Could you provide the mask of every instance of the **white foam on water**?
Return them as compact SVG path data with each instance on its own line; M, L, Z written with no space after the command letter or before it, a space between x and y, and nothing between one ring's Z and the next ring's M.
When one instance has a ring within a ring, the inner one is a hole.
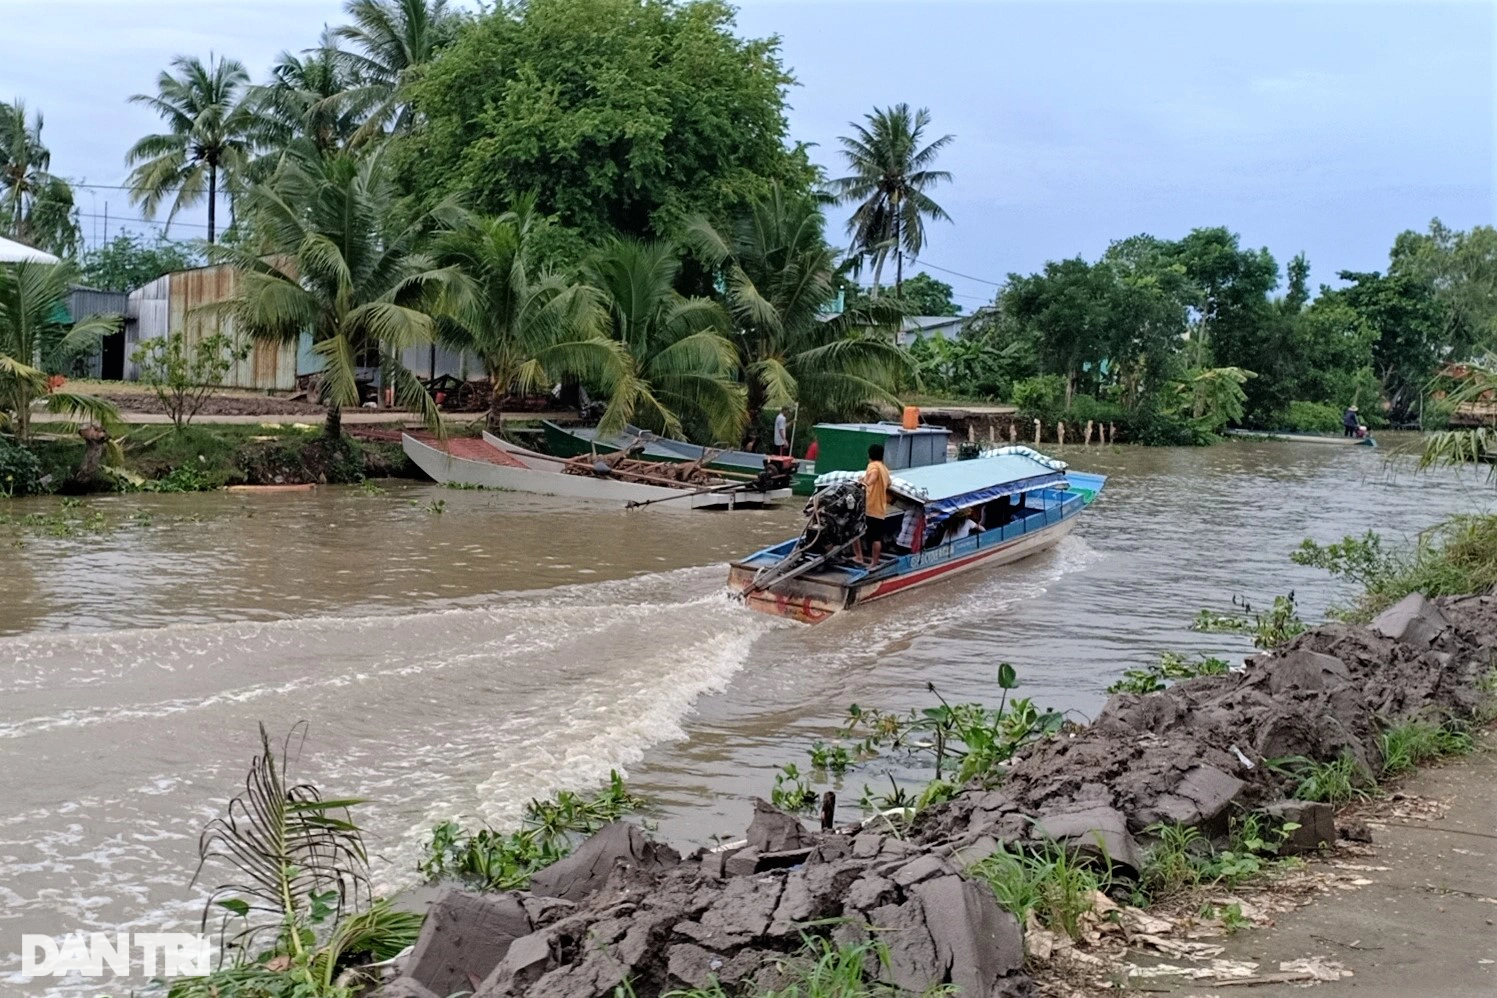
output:
M196 925L202 891L189 891L197 832L239 786L249 759L227 754L215 735L228 723L239 747L244 727L263 717L276 735L300 716L313 721L298 774L340 794L375 798L359 812L382 890L411 884L419 842L435 821L462 815L499 824L513 822L526 799L562 788L588 789L641 758L653 743L684 736L683 722L700 696L726 688L758 637L785 624L745 612L722 594L722 569L714 568L495 597L484 607L452 607L416 613L172 625L164 628L0 639L0 662L10 661L11 714L0 706L0 734L21 758L35 739L80 738L83 745L181 737L182 771L135 771L125 789L59 785L59 800L0 819L10 832L0 844L0 939L36 923L61 931ZM24 709L48 701L68 704L93 688L94 704L39 712ZM48 982L44 994L78 994L74 984ZM194 686L190 696L152 696L183 683Z

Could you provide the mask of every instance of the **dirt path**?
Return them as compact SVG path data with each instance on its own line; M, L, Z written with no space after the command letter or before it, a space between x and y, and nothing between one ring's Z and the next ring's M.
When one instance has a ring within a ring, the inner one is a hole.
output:
M1257 962L1259 975L1274 975L1281 963L1316 957L1341 964L1354 976L1310 986L1320 998L1490 998L1497 993L1497 737L1489 733L1476 754L1417 773L1398 788L1405 797L1380 802L1369 824L1374 834L1373 856L1354 860L1360 877L1372 882L1354 891L1337 891L1307 906L1281 915L1273 928L1238 933L1228 940L1222 959ZM1306 984L1223 985L1218 981L1169 986L1151 980L1149 990L1181 996L1292 998L1306 994Z

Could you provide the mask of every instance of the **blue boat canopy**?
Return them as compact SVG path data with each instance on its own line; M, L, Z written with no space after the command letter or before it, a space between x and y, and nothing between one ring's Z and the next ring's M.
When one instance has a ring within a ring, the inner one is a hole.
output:
M1029 457L1015 454L990 457L934 465L901 471L891 484L891 491L905 499L924 505L931 512L948 515L969 507L1014 494L1066 483L1065 474Z

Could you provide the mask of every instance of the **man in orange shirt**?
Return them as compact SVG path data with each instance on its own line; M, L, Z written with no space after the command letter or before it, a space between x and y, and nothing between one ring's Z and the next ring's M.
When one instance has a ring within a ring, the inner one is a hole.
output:
M876 567L881 556L884 537L890 479L890 471L883 462L884 450L883 445L873 444L868 449L869 462L862 479L865 492L865 540L869 543L871 564Z

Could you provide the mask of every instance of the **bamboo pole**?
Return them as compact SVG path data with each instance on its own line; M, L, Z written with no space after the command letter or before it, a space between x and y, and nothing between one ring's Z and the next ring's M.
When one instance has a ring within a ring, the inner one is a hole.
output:
M1065 435L1065 426L1064 421L1057 421L1057 447L1064 447Z
M1009 441L1011 445L1016 445L1017 439L1017 425L1016 421L1011 421L1009 425Z
M1035 432L1034 441L1035 447L1038 448L1041 442L1041 422L1037 417L1034 421L1034 428Z
M1085 427L1084 436L1084 441L1083 446L1089 447L1090 446L1093 433L1093 426L1094 424L1092 420L1088 420Z

